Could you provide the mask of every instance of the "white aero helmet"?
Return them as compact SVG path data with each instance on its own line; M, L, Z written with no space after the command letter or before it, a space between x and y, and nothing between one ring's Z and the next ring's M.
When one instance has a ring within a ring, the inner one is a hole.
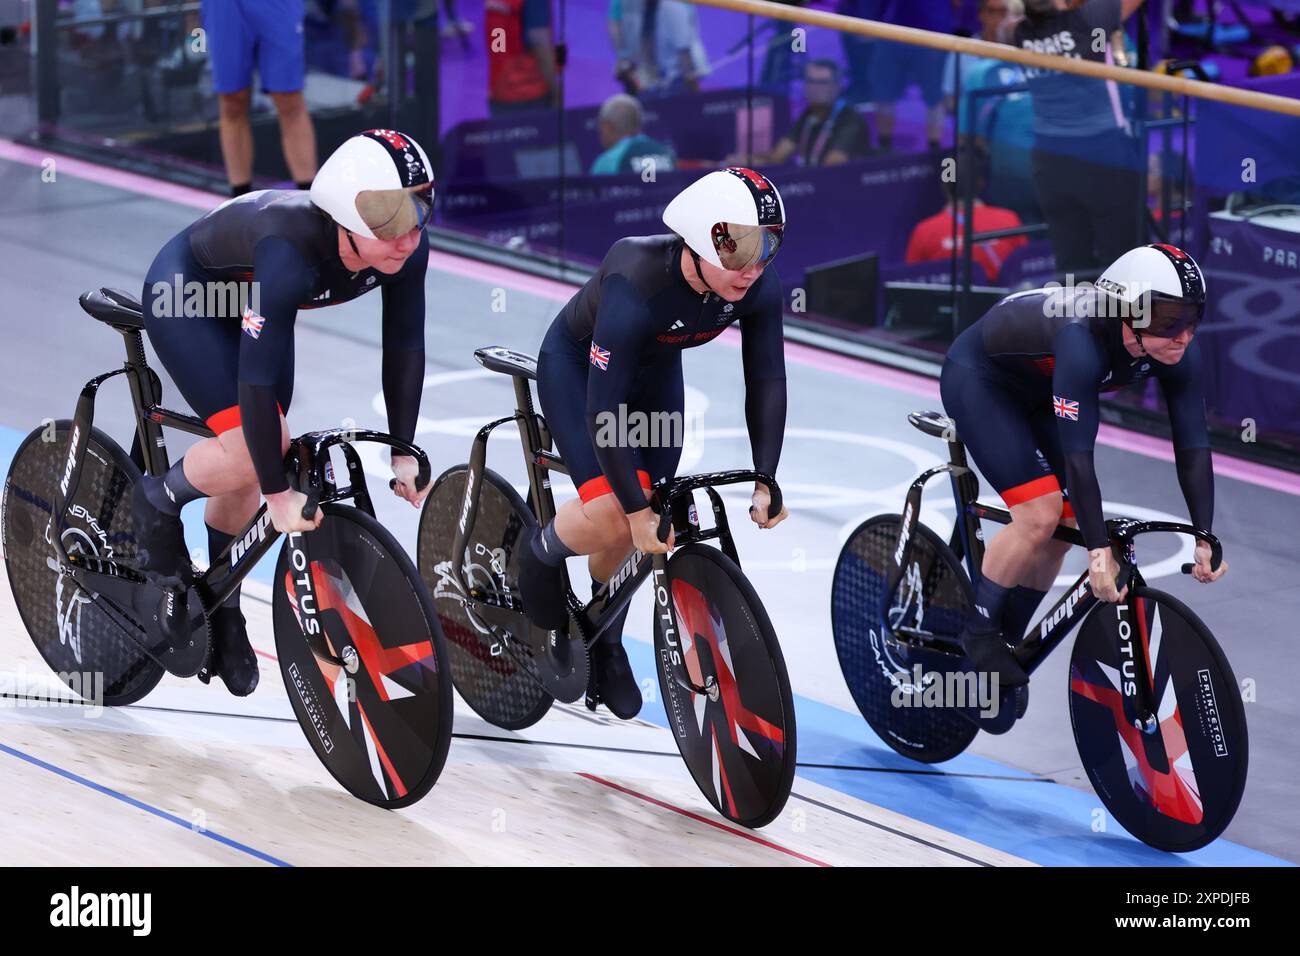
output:
M1195 329L1205 315L1206 289L1203 273L1195 260L1180 248L1167 244L1152 244L1130 250L1105 270L1095 284L1096 288L1117 302L1119 318L1137 333L1171 339L1187 328Z
M344 229L367 238L392 239L429 222L433 198L433 172L426 153L412 138L394 130L372 129L348 139L326 160L313 180L310 191L310 200Z
M771 261L781 245L785 223L784 207L779 192L765 176L748 168L732 167L725 170L710 173L688 186L669 203L663 214L664 225L681 237L696 256L721 269L737 271Z

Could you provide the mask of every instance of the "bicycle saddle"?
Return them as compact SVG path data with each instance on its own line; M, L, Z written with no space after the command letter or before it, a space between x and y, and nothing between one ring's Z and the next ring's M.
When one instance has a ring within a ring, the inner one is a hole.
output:
M477 361L487 369L514 376L523 376L532 380L537 379L537 361L535 357L503 347L491 346L475 350L474 355Z
M124 291L105 288L83 293L79 298L80 305L92 317L121 331L142 330L143 326L142 306L138 300Z
M940 438L955 434L955 423L948 417L939 412L931 411L920 411L907 414L908 420L915 427L929 435Z

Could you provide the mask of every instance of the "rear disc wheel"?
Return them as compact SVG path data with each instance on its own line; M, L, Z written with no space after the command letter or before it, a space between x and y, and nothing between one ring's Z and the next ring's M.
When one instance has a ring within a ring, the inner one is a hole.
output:
M935 763L951 759L967 748L979 729L955 708L929 705L933 682L962 667L963 656L944 647L956 641L965 612L974 602L968 578L950 548L926 526L918 523L906 571L888 611L888 629L881 624L881 608L903 521L899 515L879 515L868 519L852 533L840 553L832 583L832 630L843 676L858 708L875 733L896 752L922 762ZM910 627L935 637L932 645L907 644L895 638L891 628ZM916 681L918 665L921 669L921 682Z
M463 593L452 574L451 551L461 517L468 467L460 464L438 477L423 506L418 537L418 564L447 639L451 676L457 691L475 713L495 726L514 731L533 725L545 715L555 698L545 689L525 634L513 636L513 646L507 649L484 626L466 611ZM462 576L470 587L480 587L509 595L518 594L518 550L528 530L537 525L529 508L504 478L485 469L474 528L461 559ZM521 619L518 627L535 627Z
M144 698L161 680L165 670L136 645L70 578L58 574L52 515L59 477L64 474L72 422L57 421L51 431L39 427L25 438L13 460L0 504L0 528L7 572L18 612L39 654L63 683L80 696L111 706L124 706ZM92 426L75 495L67 508L67 526L61 534L66 551L130 564L135 561L136 544L130 508L131 490L141 475L132 461L112 439Z

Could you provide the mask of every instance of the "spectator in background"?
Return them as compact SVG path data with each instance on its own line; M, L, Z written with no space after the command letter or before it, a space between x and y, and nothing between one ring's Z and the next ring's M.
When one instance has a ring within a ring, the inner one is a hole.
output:
M486 0L485 21L489 66L488 102L490 115L497 116L520 112L553 108L559 105L559 90L552 30L550 0Z
M459 16L456 7L456 0L443 0L442 5L444 14L444 18L439 35L445 37L469 36L474 28L471 22ZM413 19L421 19L420 13L413 15Z
M954 228L957 235L955 246L958 257L964 253L964 221L961 207L962 199L956 184L945 180L943 186L948 201L942 211L922 221L914 228L907 247L906 262L910 264L951 259L954 247ZM980 197L986 185L987 157L975 150L969 154L968 163L973 167L970 172L975 178L976 194L972 210L973 234L1018 227L1023 223L1013 210L986 205ZM984 271L986 281L996 282L1007 257L1029 241L1024 235L976 242L972 254L973 263ZM958 179L965 175L959 168ZM979 282L977 274L972 281Z
M872 54L875 42L866 37L850 33L840 34L849 80L843 97L851 104L867 103L872 102L870 77ZM861 19L880 21L888 0L840 0L836 12Z
M939 149L944 127L943 78L948 52L895 42L877 41L872 54L871 88L876 105L877 131L880 147L886 151L892 151L896 118L896 105L911 84L919 85L927 111L926 128L928 145L933 152ZM962 0L889 0L880 18L893 24L949 34L954 30L956 7Z
M278 117L284 158L295 184L301 189L309 189L317 164L314 128L303 97L305 62L303 26L304 0L203 0L201 10L213 75L213 87L219 98L219 127L222 152L232 197L250 191L253 166L253 144L250 120L252 74L255 67L262 88L270 96Z
M655 73L653 52L649 40L652 22L647 21L647 0L610 0L607 15L607 28L616 58L615 76L628 94L634 94L652 83Z
M989 156L991 170L985 196L990 205L1012 208L1026 221L1040 222L1042 218L1033 189L1031 156L1034 144L1033 109L1030 94L1023 92L969 98L974 91L1025 84L1025 75L1018 65L984 57L963 55L949 58L945 80L945 97L951 100L955 93L956 63L961 63L961 103L957 105L959 139L963 143L972 141ZM996 43L1009 39L1013 24L1024 16L1023 0L979 0L980 39Z
M598 133L604 150L592 164L591 175L642 175L648 168L655 173L672 171L675 167L675 158L671 148L643 134L643 112L640 103L629 94L614 94L603 103L598 115Z
M1141 193L1140 146L1131 133L1116 82L1026 67L1024 71L1032 96L1036 142L1032 156L1033 179L1040 207L1045 215L1058 273L1094 275L1129 249L1145 241L1144 197ZM1015 27L1013 44L1039 53L1111 63L1111 38L1140 6L1144 0L1091 0L1070 8L1065 0L1025 0L1025 17ZM1104 49L1098 50L1093 43L1096 36L1104 37Z
M659 77L655 92L660 95L670 95L698 91L700 78L709 72L707 56L700 38L697 13L693 5L675 0L659 0L655 14L654 29L656 60Z
M813 166L837 165L865 157L871 153L871 134L864 118L843 96L842 81L838 65L830 59L815 59L806 64L804 76L804 90L807 106L797 119L791 132L781 138L769 152L753 156L749 164L761 166L786 163L793 157L802 165ZM726 159L728 164L745 162L741 154L733 154Z
M789 96L794 73L794 43L793 32L797 24L789 20L771 19L753 31L751 42L762 45L764 52L758 85L762 89L779 96ZM772 0L777 3L793 6L804 6L809 0Z

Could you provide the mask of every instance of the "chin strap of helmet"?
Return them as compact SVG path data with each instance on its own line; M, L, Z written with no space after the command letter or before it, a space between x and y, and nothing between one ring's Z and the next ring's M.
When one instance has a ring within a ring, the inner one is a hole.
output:
M364 262L364 261L358 248L355 243L353 233L349 230L345 229L345 232L348 238L349 243L355 255Z
M1133 334L1136 342L1143 356L1148 356L1149 354L1146 349L1143 341L1141 332L1131 324L1125 323Z
M687 246L687 250L690 254L696 274L702 284L712 293L716 295L716 292L703 276L700 266L700 258L694 250Z

